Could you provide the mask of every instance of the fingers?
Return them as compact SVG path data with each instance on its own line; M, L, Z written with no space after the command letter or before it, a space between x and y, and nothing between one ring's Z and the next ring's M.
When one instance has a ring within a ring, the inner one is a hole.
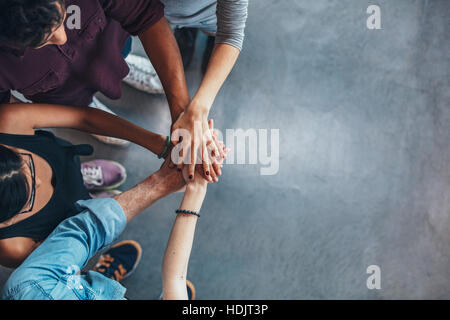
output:
M182 160L178 163L177 168L178 171L182 171L184 163L183 162L183 148L182 148L179 153L179 159Z
M171 143L174 147L175 146L179 143L182 142L182 138L183 138L181 134L180 133L181 131L177 129L177 130L172 131L171 136Z
M220 169L221 164L223 161L219 152L219 155L214 155L216 156L211 155L211 162L212 171L214 171L214 176L217 178L222 175L221 171L221 167ZM213 176L212 178L214 178ZM217 182L216 180L215 182ZM220 151L220 148L219 149Z
M184 163L183 154L183 149L182 147L178 155L179 157L180 158L176 159L172 159L172 152L173 146L170 150L169 156L171 161L170 160L169 167L172 168L178 167L177 168L180 172ZM178 130L174 130L171 135L171 143L174 147L183 142L183 136L179 133L182 131ZM178 164L174 163L174 160L177 160L175 161L179 163Z
M210 137L211 141L209 142L213 144L213 149L211 153L212 157L216 157L220 155L220 151L218 141L217 139L218 133L215 129L214 131L214 123L213 119L210 119L208 122L209 127L211 136Z
M221 171L221 164L220 164L216 162L212 164L213 170L216 176L221 176L222 172Z
M218 181L218 177L222 175L222 170L223 164L222 166L223 161L226 157L225 148L223 142L218 140L219 133L218 131L214 129L214 122L212 118L208 123L209 125L210 130L212 133L212 144L214 147L212 151L211 150L212 164L213 170L215 174L215 178L217 178L216 182Z
M216 146L217 150L217 153L216 158L217 156L219 160L221 160L225 157L224 146L223 142L219 141L218 142L217 136L218 134L216 133L215 135L213 132L213 138L212 136L213 141Z
M213 181L211 177L212 175L210 161L208 160L210 160L206 144L205 142L202 142L202 159L203 173L205 178L208 182L212 182Z
M191 159L190 163L188 165L188 176L191 181L195 180L194 179L196 162L197 158L197 146L195 140L191 145L190 149Z
M214 120L212 119L211 118L208 122L209 129L212 131L214 130Z
M176 166L174 162L173 163L172 158L171 156L172 152L171 152L174 146L175 146L179 143L179 139L182 137L177 137L177 134L173 132L172 131L171 138L171 147L168 153L168 158L170 159L169 164L169 168L175 168ZM177 130L174 132L178 132Z
M166 159L168 159L169 162L168 167L171 168L175 168L176 166L177 165L173 162L172 157L172 153L173 147L170 147Z
M224 159L226 159L226 155L229 151L225 146L223 142L219 140L219 132L214 129L214 122L212 119L208 121L208 128L197 128L194 132L195 135L183 142L183 148L179 148L179 159L171 161L169 164L170 168L176 166L179 171L182 171L184 166L186 177L189 181L194 181L195 177L195 170L202 174L205 179L209 182L218 182L219 178L222 174L222 170ZM184 137L174 131L172 135L172 141L173 147L181 143Z
M221 170L221 160L216 157L212 157L211 170L211 178L213 182L218 182L219 175L220 177L222 173Z
M220 157L220 152L217 144L212 137L211 143L212 149L211 156L214 158L220 158L221 156Z
M211 168L210 173L212 183L213 182L218 182L218 177L214 168Z
M224 157L224 149L222 148L223 144L221 141L218 141L219 132L216 130L214 130L214 123L213 119L210 119L208 123L209 125L210 130L212 133L212 138L214 143L216 147L214 151L213 157L214 156L219 157L219 159Z

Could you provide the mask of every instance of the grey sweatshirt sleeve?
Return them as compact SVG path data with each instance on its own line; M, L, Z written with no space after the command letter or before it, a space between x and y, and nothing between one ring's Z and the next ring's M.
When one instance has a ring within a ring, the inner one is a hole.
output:
M231 45L241 50L243 45L244 37L244 31L247 18L248 0L217 0L217 24L216 43L223 43Z

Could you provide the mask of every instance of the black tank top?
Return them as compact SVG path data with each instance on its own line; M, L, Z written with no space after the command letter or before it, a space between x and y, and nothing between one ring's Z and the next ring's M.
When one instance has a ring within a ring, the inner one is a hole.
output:
M17 135L0 133L0 144L16 147L26 150L38 155L48 162L53 171L53 178L52 183L54 187L54 191L50 200L42 209L31 216L13 225L4 228L0 228L0 239L19 237L27 237L39 241L44 240L56 227L61 222L67 218L79 213L79 209L75 206L75 201L90 199L90 195L84 185L80 167L79 155L89 155L93 153L93 148L89 145L74 145L62 139L55 137L53 133L47 131L39 130L33 135Z

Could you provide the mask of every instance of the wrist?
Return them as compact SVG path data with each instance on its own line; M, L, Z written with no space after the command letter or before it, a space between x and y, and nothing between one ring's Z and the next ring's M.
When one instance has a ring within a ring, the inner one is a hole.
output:
M184 195L183 200L180 206L180 209L189 210L197 212L199 212L202 206L206 193L206 186L192 186L186 185L186 190Z
M161 171L161 169L150 176L146 179L144 184L145 188L152 192L154 198L156 199L160 199L168 195L169 193L168 189L167 184L162 183L164 180L164 176Z
M207 187L207 183L205 182L206 183L200 182L202 183L197 183L193 182L195 183L188 183L186 186L186 191L185 193L189 195L195 194L199 195L204 194L206 194ZM202 179L199 177L197 177L197 179Z
M160 197L164 197L177 191L181 189L185 184L185 182L182 176L178 171L171 168L163 164L163 167L152 175L153 180L156 188L156 192Z
M211 106L198 100L193 100L189 105L186 110L186 113L197 118L207 118L209 114L210 107Z
M164 141L164 145L161 152L160 151L157 155L159 159L163 158L166 159L170 152L171 146L171 140L170 136L166 136L165 139L163 136Z
M171 119L172 119L172 123L175 123L178 119L181 113L184 112L187 105L182 106L178 105L172 105L170 109Z
M146 148L149 150L154 153L154 154L159 155L164 151L167 141L167 137L166 136L158 135L155 140L154 146L150 145ZM149 143L149 142L150 141L146 142Z

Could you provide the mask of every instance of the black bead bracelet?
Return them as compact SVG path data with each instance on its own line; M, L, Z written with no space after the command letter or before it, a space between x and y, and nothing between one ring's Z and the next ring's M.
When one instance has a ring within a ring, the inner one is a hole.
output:
M189 210L178 209L175 211L177 214L182 213L196 215L198 217L200 217L200 214L197 212L196 212Z

